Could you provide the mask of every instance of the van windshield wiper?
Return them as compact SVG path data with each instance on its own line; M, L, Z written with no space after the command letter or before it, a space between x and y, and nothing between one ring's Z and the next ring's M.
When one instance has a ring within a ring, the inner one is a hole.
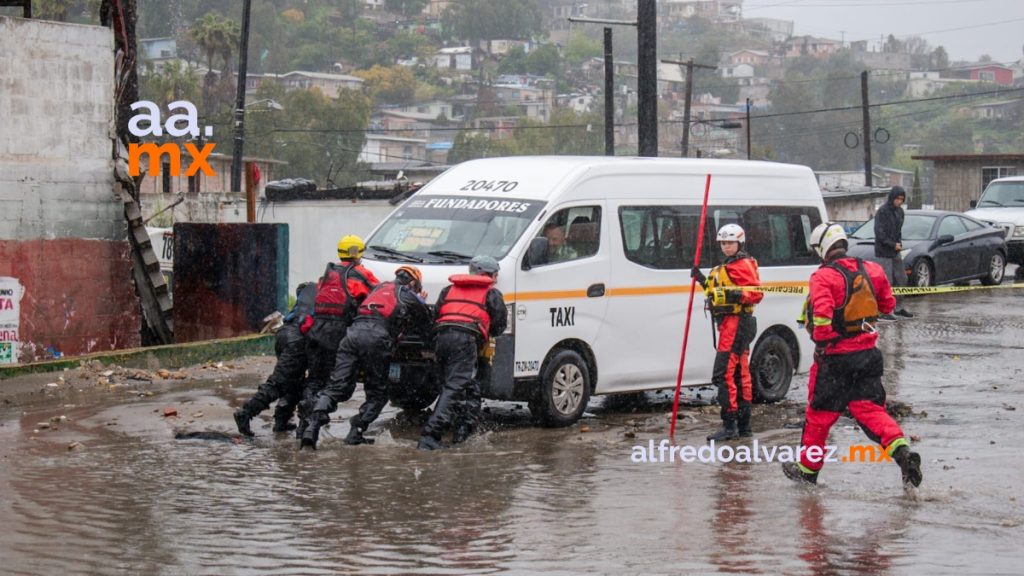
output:
M452 259L463 260L468 260L472 259L472 256L464 254L457 252L445 250L440 250L438 251L433 251L427 252L427 254L440 257Z
M1005 207L1005 205L997 201L988 199L984 199L979 202L979 206L985 203L989 203L994 204L1001 207Z
M416 257L394 249L379 245L371 245L368 247L372 250L396 257L405 259L406 261L422 263L424 259Z

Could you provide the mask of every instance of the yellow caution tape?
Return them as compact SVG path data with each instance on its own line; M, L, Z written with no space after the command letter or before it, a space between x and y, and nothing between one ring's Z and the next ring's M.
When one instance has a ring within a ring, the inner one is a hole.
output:
M1003 289L1024 288L1024 283L1014 283L989 286L980 285L970 286L910 287L893 287L892 291L894 295L904 296L958 292L980 290ZM727 290L755 291L766 293L798 295L808 294L809 288L805 285L792 285L778 286L766 285L759 286L728 287Z

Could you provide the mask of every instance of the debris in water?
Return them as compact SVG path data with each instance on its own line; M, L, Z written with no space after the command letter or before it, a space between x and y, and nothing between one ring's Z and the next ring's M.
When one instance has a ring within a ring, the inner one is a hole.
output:
M85 446L81 443L76 441L75 442L71 442L67 447L68 451L73 451L82 449Z
M178 413L176 409L172 407L169 407L164 409L163 414L164 417L174 417L178 416Z

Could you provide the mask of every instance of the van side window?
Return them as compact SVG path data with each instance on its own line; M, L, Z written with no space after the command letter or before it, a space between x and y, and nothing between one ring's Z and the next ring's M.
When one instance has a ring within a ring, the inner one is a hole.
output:
M738 223L744 228L747 238L746 250L757 259L761 266L780 266L813 265L818 263L818 259L810 247L809 240L810 231L821 222L818 210L813 207L775 206L760 206L756 207L731 207L727 209L730 215L739 215Z
M810 231L822 221L816 207L768 206L709 206L702 252L700 261L702 268L722 264L724 258L716 243L717 229L732 222L743 227L747 237L746 250L757 259L761 266L817 265L818 260L809 245ZM643 266L656 269L688 269L693 266L700 212L700 206L624 206L619 209L623 246L627 259Z
M548 238L548 248L546 265L589 257L597 253L600 243L601 208L597 206L583 206L563 209L553 214L545 223L538 235Z
M700 217L700 207L682 206L624 206L619 208L620 222L624 251L627 259L645 267L657 269L688 269L692 266L693 256L696 249L697 230Z

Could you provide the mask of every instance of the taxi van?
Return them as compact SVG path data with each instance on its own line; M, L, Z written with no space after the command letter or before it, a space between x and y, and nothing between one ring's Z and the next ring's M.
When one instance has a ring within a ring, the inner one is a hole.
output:
M391 279L396 268L411 263L422 269L424 286L431 304L452 275L464 273L474 255L489 254L501 264L497 283L509 311L509 329L490 343L490 363L478 374L483 398L526 401L537 420L549 426L566 426L579 419L592 395L626 393L675 387L705 184L710 174L709 202L700 264L705 271L723 259L714 236L722 225L736 222L747 231L746 250L758 260L763 285L786 287L768 294L756 309L757 331L750 358L756 401L773 402L784 398L794 373L810 369L812 345L796 324L803 298L799 292L819 263L808 241L812 229L827 217L815 176L808 167L763 162L693 159L552 156L481 159L453 166L407 199L369 235L363 263L382 280ZM414 340L395 356L390 375L396 389L417 390L412 396L391 398L400 408L423 408L433 402L439 387L426 349L408 351ZM696 294L683 386L706 385L711 381L715 338L702 294Z

